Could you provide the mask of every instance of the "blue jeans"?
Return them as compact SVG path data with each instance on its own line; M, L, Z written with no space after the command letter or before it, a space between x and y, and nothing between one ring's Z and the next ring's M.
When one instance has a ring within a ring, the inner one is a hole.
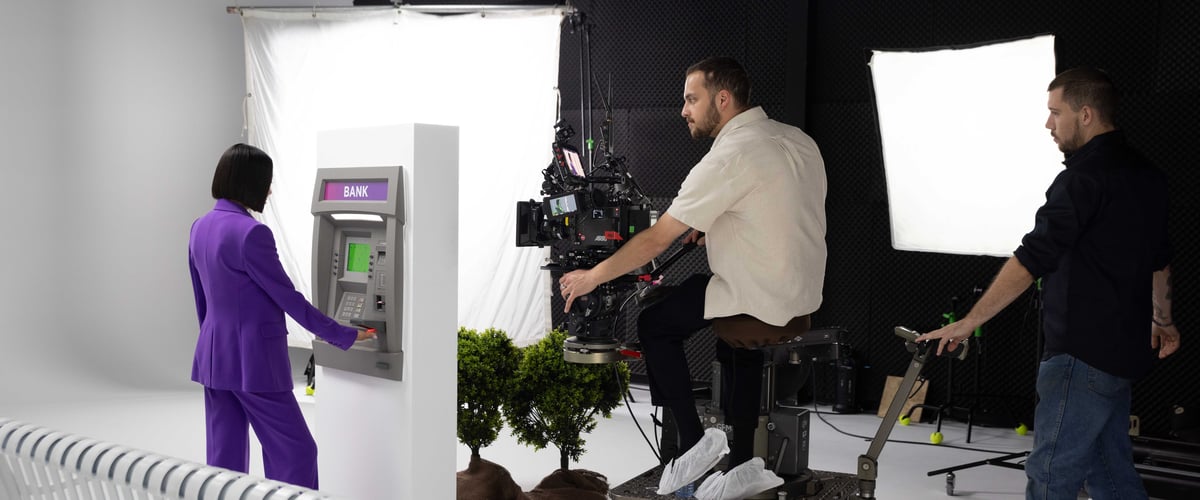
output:
M1130 380L1108 374L1066 354L1059 354L1041 362L1037 382L1038 403L1035 414L1034 447L1025 465L1027 478L1026 499L1031 500L1075 500L1086 479L1088 494L1095 500L1121 499L1147 499L1147 494L1133 464L1131 441L1128 434L1132 384Z

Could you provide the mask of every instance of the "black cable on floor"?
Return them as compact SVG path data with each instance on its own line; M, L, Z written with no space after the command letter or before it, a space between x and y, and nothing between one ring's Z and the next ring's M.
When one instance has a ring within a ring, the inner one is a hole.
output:
M633 421L644 439L650 447L658 463L663 463L659 452L641 427L636 417L633 413L631 404L629 398L629 393L627 388L623 393L625 404ZM616 379L619 384L620 374L617 366L614 362L613 366Z
M886 443L898 443L919 445L958 449L976 452L998 454L1010 454L1014 452L1010 451L1000 451L945 444L937 444L904 440L887 439ZM817 394L814 386L813 395L813 411L818 417L824 423L834 430L844 435L870 441L874 438L850 433L842 430L835 426L826 419L818 408L817 401ZM816 376L815 363L812 363L812 381L815 387L816 381ZM781 403L778 407L794 409L805 409L798 406L782 405Z

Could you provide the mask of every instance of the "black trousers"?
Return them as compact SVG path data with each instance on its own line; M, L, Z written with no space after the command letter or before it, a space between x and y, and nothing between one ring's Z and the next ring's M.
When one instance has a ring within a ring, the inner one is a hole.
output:
M659 302L644 309L638 317L638 330L648 374L652 404L671 409L680 432L679 453L685 452L698 442L703 433L692 392L692 384L683 342L712 322L704 318L705 291L711 276L698 274L690 277ZM752 450L753 442L740 442L739 437L745 435L748 427L751 434L745 441L751 441L759 413L764 356L761 350L734 348L718 338L716 342L716 356L721 365L721 399L725 404L726 423L734 427L735 437L731 465L750 458L743 450Z

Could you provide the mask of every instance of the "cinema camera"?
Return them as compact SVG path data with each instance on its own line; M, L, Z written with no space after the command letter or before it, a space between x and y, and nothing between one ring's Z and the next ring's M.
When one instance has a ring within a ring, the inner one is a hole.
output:
M516 246L551 247L549 262L541 267L556 276L578 269L590 269L617 251L619 247L636 234L650 227L658 216L650 207L649 201L628 172L623 157L614 156L604 147L604 160L587 171L579 152L567 144L575 132L565 121L555 124L555 141L552 146L554 159L543 172L542 200L517 201L516 220ZM652 276L640 269L597 287L593 292L576 298L568 314L567 327L569 337L564 344L564 359L569 362L588 364L613 363L623 358L621 343L614 336L616 321L623 304L639 289L647 285Z

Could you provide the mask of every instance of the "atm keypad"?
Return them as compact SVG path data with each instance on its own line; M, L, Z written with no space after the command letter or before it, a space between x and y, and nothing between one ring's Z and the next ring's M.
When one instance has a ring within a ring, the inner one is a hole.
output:
M345 293L342 299L338 315L340 318L351 319L356 319L361 318L366 307L366 296L362 294L352 293Z

